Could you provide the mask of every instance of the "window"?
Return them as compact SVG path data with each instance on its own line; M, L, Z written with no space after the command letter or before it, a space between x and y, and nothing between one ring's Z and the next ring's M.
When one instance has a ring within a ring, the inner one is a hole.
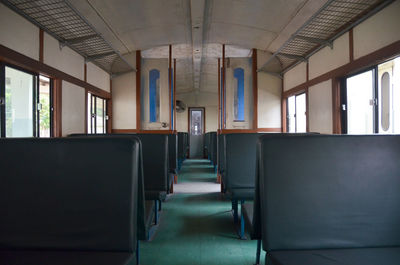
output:
M378 129L379 133L400 133L400 57L382 64L378 65L377 69L378 87L379 102L378 111L379 109L378 120L379 124Z
M51 137L52 135L52 97L52 84L51 79L43 76L39 76L39 83L38 106L38 129L39 137Z
M244 70L241 68L235 68L234 71L234 77L236 80L234 90L234 121L244 121Z
M34 128L35 124L35 118L34 111L35 103L34 96L36 88L36 76L32 74L9 67L5 67L5 78L6 82L5 89L5 137L31 137L35 136L35 132Z
M353 134L392 133L400 133L400 84L399 80L400 76L400 57L393 60L381 64L361 73L351 76L345 78L342 84L342 121L343 133Z
M3 77L1 81L2 85L0 91L0 129L1 137L52 137L52 82L49 78L32 73L9 66L2 65L0 69Z
M375 71L371 70L348 78L346 80L347 94L346 92L347 104L347 132L350 134L366 134L374 132L374 119L375 97L375 91L373 82Z
M293 133L297 133L306 132L306 95L307 94L303 93L301 94L292 96L287 98L287 124L288 132Z
M160 71L159 71L155 69L151 69L149 73L149 105L150 119L150 123L159 121L160 115L159 110L160 112Z
M190 117L190 134L193 135L202 135L204 132L204 108L191 108L189 109Z
M87 120L88 124L87 125L87 129L89 134L105 134L106 132L106 121L108 118L106 114L106 100L90 93L88 93L88 109L87 111L88 115Z

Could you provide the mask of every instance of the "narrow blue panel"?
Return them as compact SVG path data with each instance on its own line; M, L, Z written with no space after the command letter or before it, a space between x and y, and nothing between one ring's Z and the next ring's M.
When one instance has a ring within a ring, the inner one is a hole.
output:
M237 80L237 120L240 121L244 121L244 69L240 68L236 68L235 70L234 68L234 76Z
M149 100L150 118L150 122L157 122L157 87L159 82L156 82L159 80L160 76L160 72L155 69L151 69L149 75Z

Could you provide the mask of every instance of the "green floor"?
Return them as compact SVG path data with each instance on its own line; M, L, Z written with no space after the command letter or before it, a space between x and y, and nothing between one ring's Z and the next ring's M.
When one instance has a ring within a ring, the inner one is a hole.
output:
M254 265L256 249L256 242L249 240L239 240L236 233L231 212L231 202L222 199L220 193L215 193L181 194L175 194L164 203L159 226L151 242L141 242L141 265L220 265L224 264L237 265ZM186 160L179 175L179 182L190 182L194 185L200 185L205 182L215 182L216 178L212 168L206 160Z

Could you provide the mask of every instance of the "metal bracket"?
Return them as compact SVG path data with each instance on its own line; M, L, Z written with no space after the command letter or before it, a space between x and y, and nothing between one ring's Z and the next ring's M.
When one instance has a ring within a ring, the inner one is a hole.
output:
M59 47L60 51L66 46L68 45L64 42L60 41L59 42Z

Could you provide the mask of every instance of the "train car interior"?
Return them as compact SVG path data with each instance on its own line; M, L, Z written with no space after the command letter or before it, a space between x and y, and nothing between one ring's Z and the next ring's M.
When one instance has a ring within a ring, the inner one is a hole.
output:
M0 265L400 265L400 0L0 0Z

